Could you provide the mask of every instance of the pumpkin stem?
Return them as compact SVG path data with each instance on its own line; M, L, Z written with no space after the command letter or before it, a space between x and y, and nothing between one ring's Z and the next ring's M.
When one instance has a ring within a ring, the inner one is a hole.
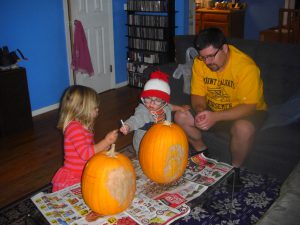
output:
M113 157L115 158L116 156L115 148L115 144L112 144L111 147L106 154L108 155L106 156Z
M172 122L171 121L165 120L163 123L163 125L167 126L171 126L172 124Z

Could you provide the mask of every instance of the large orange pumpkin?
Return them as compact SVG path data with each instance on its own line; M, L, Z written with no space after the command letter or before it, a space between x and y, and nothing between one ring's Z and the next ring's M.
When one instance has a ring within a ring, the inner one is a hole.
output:
M111 215L120 213L129 207L134 197L136 188L136 177L133 165L129 159L124 155L120 153L116 153L114 149L114 144L109 151L103 151L94 155L88 162L83 172L81 185L82 189L82 195L85 202L89 208L98 213L104 215Z
M188 141L186 136L183 130L177 125L168 121L164 121L166 122L156 124L151 127L146 133L143 138L140 145L139 154L139 161L142 169L146 176L157 183L164 184L170 183L180 178L183 174L187 165L188 159Z

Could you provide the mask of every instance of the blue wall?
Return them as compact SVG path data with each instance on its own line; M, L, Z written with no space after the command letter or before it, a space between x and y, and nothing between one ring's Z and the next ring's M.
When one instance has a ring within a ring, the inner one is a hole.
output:
M176 26L176 30L175 34L177 35L188 34L189 26L188 15L189 17L189 1L187 0L177 0L175 4L176 15L175 22Z
M63 2L60 0L42 1L38 0L30 0L26 1L18 0L2 0L0 10L1 15L0 26L0 47L7 45L10 50L20 49L29 60L20 62L19 65L26 67L32 110L39 109L54 104L58 102L63 90L69 85L67 58L64 25Z
M251 39L258 40L259 38L259 31L272 27L276 26L278 23L278 16L279 8L280 8L284 7L284 1L286 0L246 0L240 2L245 2L249 5L246 11L245 20L245 39Z
M58 103L63 91L69 84L68 66L64 23L63 4L63 0L50 0L46 1L34 0L1 0L1 4L0 11L1 15L0 26L0 47L6 45L12 50L18 48L22 50L25 56L29 58L29 61L21 61L18 65L26 67L32 110L37 110ZM245 24L245 39L258 39L259 31L277 24L278 18L278 9L283 6L285 0L247 0L248 6L246 13ZM115 65L116 82L117 84L127 81L126 64L127 39L126 19L126 13L123 6L126 0L113 0L114 35ZM176 0L176 35L188 33L188 0Z
M114 30L114 44L115 64L116 84L121 83L127 81L126 63L127 63L126 57L127 55L127 36L126 38L127 32L126 22L127 20L127 16L124 10L124 3L128 2L126 1L128 0L113 0L113 16L114 22L113 20Z

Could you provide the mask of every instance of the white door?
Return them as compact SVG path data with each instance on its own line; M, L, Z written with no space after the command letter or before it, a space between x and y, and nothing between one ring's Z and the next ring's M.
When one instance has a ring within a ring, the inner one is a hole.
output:
M72 29L71 28L72 41L74 36L74 20L79 20L82 24L85 32L94 71L94 75L90 76L79 72L75 72L74 83L90 87L94 89L99 93L110 89L115 88L115 74L113 70L114 66L114 61L113 54L114 50L113 46L113 42L112 1L110 0L68 0L69 8L69 16Z

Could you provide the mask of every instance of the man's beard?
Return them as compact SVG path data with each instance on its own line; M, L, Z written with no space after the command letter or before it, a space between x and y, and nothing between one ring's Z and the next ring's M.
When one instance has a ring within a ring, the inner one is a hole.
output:
M220 70L220 68L217 64L211 63L213 64L208 64L206 65L210 70L215 72Z

